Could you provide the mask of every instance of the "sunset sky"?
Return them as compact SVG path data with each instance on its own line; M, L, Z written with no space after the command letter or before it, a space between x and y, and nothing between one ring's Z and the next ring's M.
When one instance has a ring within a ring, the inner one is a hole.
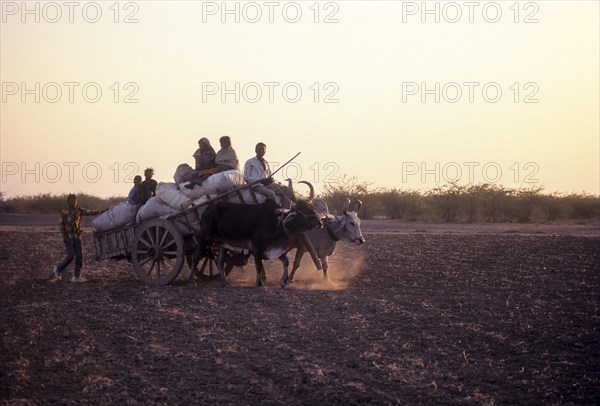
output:
M75 2L70 7L62 2L23 2L2 1L0 72L2 87L0 127L1 191L9 197L41 193L83 192L103 196L127 194L132 177L152 165L158 181L170 181L178 164L190 163L200 137L208 137L217 151L219 136L230 135L241 163L253 156L255 143L267 143L267 159L276 167L301 151L294 164L277 174L277 181L287 177L312 181L319 189L344 174L379 187L426 190L450 181L499 184L512 188L543 186L547 191L600 193L599 60L599 1L474 2L347 1L327 2L205 2L197 1Z

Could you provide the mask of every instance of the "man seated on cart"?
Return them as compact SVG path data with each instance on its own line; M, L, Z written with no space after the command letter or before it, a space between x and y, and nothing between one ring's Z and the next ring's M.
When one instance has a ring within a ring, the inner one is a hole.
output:
M281 196L283 205L286 205L288 197L285 194L281 186L273 181L271 174L272 173L268 162L264 157L266 153L266 144L259 142L255 148L256 156L247 160L244 167L244 180L248 183L260 181L253 186L253 190L269 199L278 202L276 195Z

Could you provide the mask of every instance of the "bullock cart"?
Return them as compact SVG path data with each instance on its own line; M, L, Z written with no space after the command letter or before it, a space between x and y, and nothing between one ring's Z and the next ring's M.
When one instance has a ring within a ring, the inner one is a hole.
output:
M199 260L198 269L192 269L192 257L197 245L195 237L199 230L200 216L206 207L220 201L232 201L250 204L258 204L258 199L252 188L255 182L212 196L209 196L203 201L176 213L145 220L139 223L133 222L117 228L100 232L94 232L93 237L96 260L128 260L136 273L146 284L160 286L169 284L175 280L182 270L185 263L190 267L190 281L196 277L202 280L219 279L219 272L216 261L220 248L216 245L211 247L211 252ZM244 266L247 262L251 253L228 251L225 261L224 272L229 275L234 266ZM315 262L317 269L321 269L320 263ZM314 253L314 249L309 245L309 252ZM318 260L315 253L312 260ZM242 193L245 189L250 192Z

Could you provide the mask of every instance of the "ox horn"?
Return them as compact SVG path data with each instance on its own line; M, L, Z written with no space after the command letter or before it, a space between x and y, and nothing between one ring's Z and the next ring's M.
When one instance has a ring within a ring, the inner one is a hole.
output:
M298 200L293 189L293 183L290 177L287 179L288 183L288 188L290 195L290 199L293 203L297 203L298 201Z
M309 197L306 199L311 202L315 195L313 186L310 182L306 181L300 181L297 183L302 183L307 185L309 188L310 192L309 193Z
M362 206L362 204L363 204L361 200L357 200L352 203L353 207L353 210L350 210L357 213L359 213L358 212Z
M343 206L342 211L344 215L347 215L350 202L350 199L345 197Z

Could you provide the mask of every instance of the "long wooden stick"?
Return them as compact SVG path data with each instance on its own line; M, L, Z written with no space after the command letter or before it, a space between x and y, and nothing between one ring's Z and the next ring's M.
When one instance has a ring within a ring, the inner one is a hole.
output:
M311 241L306 232L303 232L299 233L303 243L304 244L312 259L316 266L317 270L321 270L322 268L320 259L319 259L313 246Z
M302 153L300 152L297 153L297 154L282 165L274 172L270 175L271 178L279 171L285 166L291 162L298 156Z

